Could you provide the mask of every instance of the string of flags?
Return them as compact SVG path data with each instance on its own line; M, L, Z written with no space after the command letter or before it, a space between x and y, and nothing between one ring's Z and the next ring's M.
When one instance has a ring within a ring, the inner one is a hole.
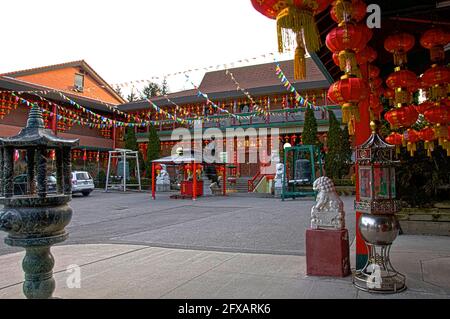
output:
M211 65L207 67L201 67L170 73L165 74L161 76L153 76L146 79L129 81L120 83L108 84L112 87L122 87L120 88L136 85L148 84L153 82L156 80L161 81L169 77L183 75L194 72L216 70L233 68L240 64L255 62L259 59L265 59L270 58L274 59L276 55L280 54L271 52L248 58L243 58L232 62L219 64L215 65Z
M281 82L288 92L293 93L297 102L305 107L307 107L311 108L315 110L324 110L324 108L315 106L313 103L309 102L307 98L305 98L298 93L294 86L290 82L285 75L281 68L280 64L277 61L275 69L277 77L281 80Z
M230 116L236 119L242 116L232 113L227 110L220 107L211 100L209 99L208 95L204 93L193 83L188 74L185 74L186 80L191 83L192 86L197 90L199 98L200 97L202 97L206 99L207 103L216 109L223 113L225 113Z

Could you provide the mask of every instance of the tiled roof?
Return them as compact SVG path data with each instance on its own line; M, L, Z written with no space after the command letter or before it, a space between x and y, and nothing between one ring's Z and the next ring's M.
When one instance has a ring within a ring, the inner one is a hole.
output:
M34 74L55 70L71 67L78 67L82 68L87 72L104 88L119 101L125 102L123 98L95 71L86 61L82 60L73 61L59 64L45 66L16 71L0 74L0 76L5 76L13 78Z
M273 62L271 63L262 64L230 69L230 70L242 88L249 89L276 85L280 85L280 81L275 73L276 64ZM236 85L229 76L223 70L206 73L199 88L205 93L220 92L236 90ZM280 66L284 73L291 83L296 83L320 81L327 80L311 58L307 58L306 63L307 73L306 80L298 81L294 81L293 77L294 71L293 64L293 60L284 61L280 62Z

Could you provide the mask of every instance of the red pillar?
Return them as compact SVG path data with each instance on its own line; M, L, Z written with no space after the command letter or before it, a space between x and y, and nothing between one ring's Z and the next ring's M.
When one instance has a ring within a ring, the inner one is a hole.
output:
M111 147L114 149L116 149L116 132L115 119L115 115L113 115L112 133L113 146Z
M152 197L154 201L156 197L156 195L155 197L156 193L156 184L155 167L155 163L152 163L152 187L151 185L152 189Z
M57 135L57 107L54 103L53 105L53 115L52 119L51 128L54 134Z
M196 173L197 169L197 165L194 161L193 166L193 182L192 199L195 200L196 200L197 196L197 178Z
M223 196L226 196L226 184L227 178L226 169L226 165L221 166L223 167L223 186L222 184L223 188Z
M364 143L369 137L371 133L370 127L369 122L370 124L369 105L368 100L361 102L359 106L360 120L355 126L355 144L360 145ZM356 269L361 269L364 267L367 260L368 251L363 239L359 231L358 225L362 212L356 212ZM356 179L355 183L356 191L356 201L360 200L359 183L358 165L355 163L355 175Z

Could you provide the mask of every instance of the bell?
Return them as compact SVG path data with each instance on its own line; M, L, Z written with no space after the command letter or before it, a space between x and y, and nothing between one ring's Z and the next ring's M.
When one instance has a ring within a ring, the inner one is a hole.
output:
M301 184L307 184L311 182L312 173L311 172L311 164L309 160L305 159L298 159L295 163L295 170L294 177L296 181L297 182Z

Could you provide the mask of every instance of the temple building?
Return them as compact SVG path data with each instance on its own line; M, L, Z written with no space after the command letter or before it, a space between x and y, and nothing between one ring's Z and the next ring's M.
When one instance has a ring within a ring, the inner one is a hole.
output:
M45 125L59 136L69 139L80 139L80 145L71 152L75 169L92 170L92 175L96 175L99 162L103 167L106 163L108 151L122 145L123 129L116 129L111 121L109 124L102 124L102 117L122 119L127 116L117 111L117 105L125 103L124 99L83 60L72 62L0 74L0 137L16 135L26 123L28 111L32 104L37 103L44 112ZM16 158L20 160L26 155L18 153Z
M224 70L207 72L198 88L174 93L163 96L152 98L150 102L146 100L137 101L120 105L119 109L139 118L144 118L158 122L157 128L161 143L161 156L170 155L172 148L180 141L178 137L172 137L173 130L181 126L190 127L166 117L165 112L187 120L203 119L203 130L210 128L217 128L224 132L230 128L244 128L246 138L243 146L235 142L234 149L245 147L246 157L245 163L236 163L238 176L249 179L260 173L261 166L260 159L255 163L249 162L250 154L256 150L256 144L263 142L256 138L252 138L262 129L279 128L279 142L280 148L286 143L293 145L301 144L301 138L305 116L306 105L313 108L318 126L319 138L325 141L328 128L328 109L333 109L338 119L342 118L340 108L329 104L327 100L327 93L330 83L312 59L307 59L307 80L293 81L293 60L279 62L278 72L276 62L230 69L228 73ZM148 136L146 127L138 127L137 132L139 146L145 156ZM270 154L271 142L267 142L268 154ZM285 82L288 80L293 89ZM163 112L154 109L159 107ZM280 70L284 76L280 76ZM295 98L300 95L301 99Z

